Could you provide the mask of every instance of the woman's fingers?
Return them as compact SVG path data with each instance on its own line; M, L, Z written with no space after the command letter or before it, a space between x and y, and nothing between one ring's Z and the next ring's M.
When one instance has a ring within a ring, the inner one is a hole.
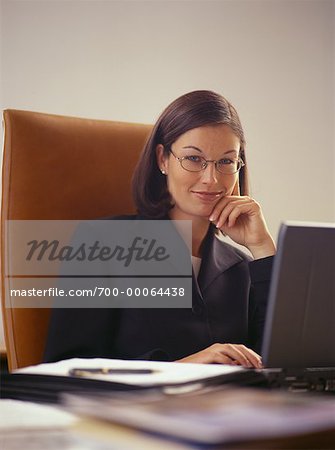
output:
M248 359L251 363L253 367L259 368L263 367L262 364L262 359L260 355L259 355L251 349L243 345L238 345L239 349L244 352Z
M216 343L205 349L181 359L176 362L197 363L205 363L209 364L213 363L222 364L239 365L249 367L261 368L262 366L261 357L256 352L241 344L226 344Z
M221 199L215 206L209 218L219 229L237 243L247 247L255 259L264 258L264 257L274 255L276 250L274 242L268 230L259 204L254 200L247 196L228 196Z
M215 223L218 228L221 228L225 223L230 227L234 226L238 217L242 214L254 215L259 213L260 208L257 202L249 197L243 197L231 196L223 199L222 201L218 202L210 216L210 220Z
M216 344L215 347L214 351L225 356L228 356L232 361L236 361L238 364L246 366L250 366L250 363L246 355L237 348L237 345L227 344Z
M220 215L216 224L219 229L227 222L228 227L233 227L240 215L244 215L246 214L250 215L255 213L254 209L255 209L253 202L241 202L235 201L237 202L232 202L227 205Z
M216 361L214 362L219 362L227 364L238 364L247 367L254 367L258 368L262 367L261 358L257 353L252 350L241 344L214 344L212 347L213 353L214 351Z

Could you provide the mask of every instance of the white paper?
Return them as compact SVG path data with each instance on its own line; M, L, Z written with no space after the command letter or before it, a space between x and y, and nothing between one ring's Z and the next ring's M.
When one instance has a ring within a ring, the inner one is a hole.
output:
M156 386L168 384L182 384L188 382L200 382L205 379L222 375L231 374L247 370L239 366L224 365L179 363L137 360L126 360L95 358L74 358L52 363L46 363L28 367L17 370L16 373L37 374L51 375L68 376L70 369L78 368L135 369L150 369L156 372L149 374L130 374L100 375L92 374L89 378L122 383L140 386Z
M9 431L21 431L26 430L57 429L71 426L78 420L75 416L56 407L47 405L42 405L34 403L9 399L0 399L0 432Z

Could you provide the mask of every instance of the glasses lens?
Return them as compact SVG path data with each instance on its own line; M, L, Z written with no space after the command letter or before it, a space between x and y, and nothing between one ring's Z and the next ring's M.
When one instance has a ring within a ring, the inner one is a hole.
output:
M191 157L186 157L181 160L181 164L184 169L188 171L195 172L201 171L205 166L207 161L200 157L196 156L189 156Z
M182 167L186 170L192 172L197 172L201 171L205 169L208 163L205 159L199 156L188 156L179 159ZM242 168L243 164L242 160L238 159L233 159L226 158L219 160L216 164L216 168L220 173L227 174L233 174L237 172Z
M238 159L222 159L218 161L216 165L219 172L225 174L233 174L237 172L241 169L242 165L242 161Z

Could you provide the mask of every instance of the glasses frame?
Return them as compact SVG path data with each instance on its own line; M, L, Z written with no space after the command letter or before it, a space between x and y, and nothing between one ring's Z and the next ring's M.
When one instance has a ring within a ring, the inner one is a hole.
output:
M240 162L240 167L235 171L230 173L226 173L222 172L217 168L217 164L219 160L208 160L201 156L199 157L204 161L203 166L200 170L190 170L183 167L182 162L183 160L187 159L187 156L181 157L176 156L173 152L171 148L170 147L169 151L179 162L183 170L185 170L192 173L198 173L206 169L208 165L210 162L214 163L215 168L217 172L223 175L232 175L238 173L245 165L245 164L241 157L236 158Z

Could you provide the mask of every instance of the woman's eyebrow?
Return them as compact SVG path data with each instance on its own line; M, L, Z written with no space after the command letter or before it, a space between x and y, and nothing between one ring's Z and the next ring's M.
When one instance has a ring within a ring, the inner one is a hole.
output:
M200 152L203 152L201 149L195 146L191 145L182 147L184 149L190 149L188 148L194 149Z
M187 146L184 146L181 148L186 149L193 149L203 153L203 152L204 151L199 148L195 146L191 145ZM233 150L229 150L222 154L224 154L225 155L231 153L239 154L239 150L231 149Z
M233 153L238 154L239 152L239 150L231 149L233 150L229 150L223 154Z

